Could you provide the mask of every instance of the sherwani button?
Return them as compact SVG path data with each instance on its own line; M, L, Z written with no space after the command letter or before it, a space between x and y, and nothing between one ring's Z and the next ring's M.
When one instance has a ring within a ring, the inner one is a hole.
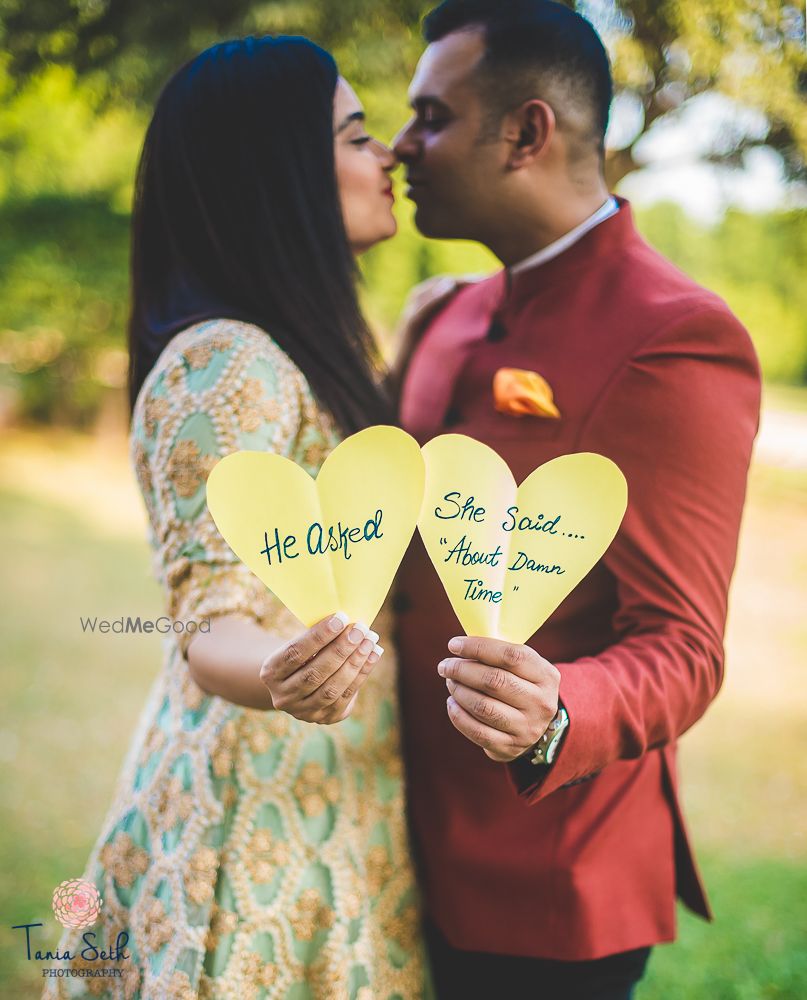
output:
M504 339L507 335L507 330L504 324L501 320L494 318L491 322L487 332L486 337L489 342L498 342Z
M393 596L392 603L392 608L395 613L404 613L412 609L412 601L408 594L402 592L398 592Z

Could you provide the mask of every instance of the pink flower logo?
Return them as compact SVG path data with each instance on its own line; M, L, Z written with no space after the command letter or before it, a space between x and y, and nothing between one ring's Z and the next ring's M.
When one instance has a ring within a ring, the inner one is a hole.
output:
M103 902L96 886L92 883L83 879L64 880L54 891L52 906L56 918L63 926L79 929L92 925L96 922Z

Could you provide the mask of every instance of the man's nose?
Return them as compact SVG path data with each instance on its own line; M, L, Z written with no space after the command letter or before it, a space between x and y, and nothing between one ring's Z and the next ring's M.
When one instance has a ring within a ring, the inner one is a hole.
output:
M393 152L398 159L403 162L409 162L415 159L418 154L418 147L412 135L412 122L408 122L401 129L392 140L391 144Z

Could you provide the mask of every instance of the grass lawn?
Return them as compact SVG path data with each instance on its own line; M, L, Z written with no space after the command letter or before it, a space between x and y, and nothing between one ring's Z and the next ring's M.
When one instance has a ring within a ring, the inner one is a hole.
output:
M75 437L13 435L0 452L0 471L7 486L0 491L0 523L5 570L0 591L5 683L0 730L0 788L7 818L0 826L0 862L4 875L0 889L0 980L3 998L39 997L38 963L25 961L23 940L11 925L43 921L39 948L55 947L59 930L50 912L50 896L58 882L80 875L108 805L113 784L149 686L161 663L160 637L82 633L79 617L157 616L163 612L159 588L152 578L141 505L120 444L91 444ZM723 692L704 718L682 739L681 770L687 815L717 919L711 926L680 910L680 938L675 944L656 948L637 1000L800 1000L807 995L807 614L806 473L756 469L752 476L729 621L727 674Z

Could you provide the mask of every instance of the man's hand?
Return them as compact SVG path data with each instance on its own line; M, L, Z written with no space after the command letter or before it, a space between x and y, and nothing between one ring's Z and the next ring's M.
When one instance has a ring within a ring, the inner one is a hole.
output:
M483 748L487 756L496 761L509 762L524 753L540 739L557 712L560 674L557 668L528 646L509 643L501 640L476 637L456 637L447 646L456 655L438 663L438 673L445 678L450 695L447 701L448 714L454 727L472 742Z

